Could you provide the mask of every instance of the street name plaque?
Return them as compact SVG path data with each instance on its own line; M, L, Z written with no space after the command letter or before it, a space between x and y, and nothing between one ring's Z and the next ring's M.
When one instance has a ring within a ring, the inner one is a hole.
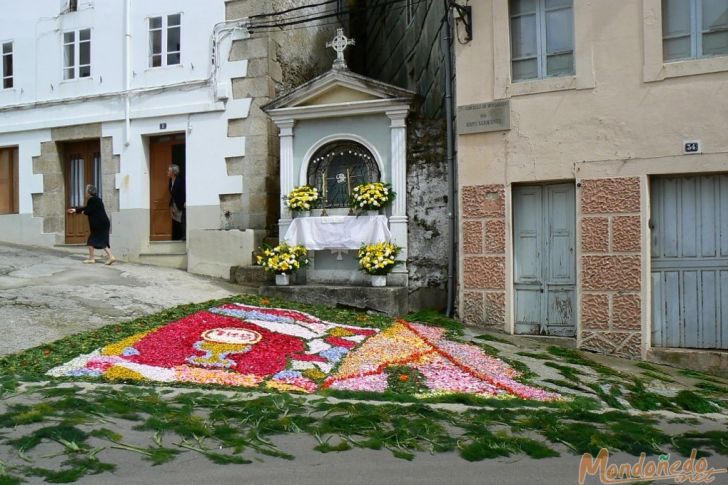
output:
M464 134L510 130L510 100L500 100L492 102L462 106L458 106L457 121L458 134Z

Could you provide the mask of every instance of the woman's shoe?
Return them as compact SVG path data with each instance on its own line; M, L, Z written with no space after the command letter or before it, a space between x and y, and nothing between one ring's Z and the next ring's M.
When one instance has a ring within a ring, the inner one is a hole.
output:
M112 265L116 260L116 258L112 257L106 260L105 265Z
M87 259L83 261L83 263L88 264L93 264L95 263L95 259Z

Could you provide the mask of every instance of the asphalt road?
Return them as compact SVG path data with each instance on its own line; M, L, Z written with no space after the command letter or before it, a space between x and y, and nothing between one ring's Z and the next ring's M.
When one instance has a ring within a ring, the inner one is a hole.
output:
M0 341L0 355L8 354L60 339L65 336L154 313L180 304L198 302L224 297L241 292L241 288L223 281L194 275L180 270L120 262L110 266L82 263L86 253L72 253L42 248L25 247L0 243L0 331L3 337Z
M119 262L111 266L83 264L84 254L0 244L0 355L47 343L71 334L134 318L180 304L220 298L240 292L241 288L223 281L196 276L183 271ZM216 465L197 453L185 453L170 463L154 466L142 461L138 453L108 449L104 453L104 460L118 465L114 473L87 476L76 482L90 484L194 484L203 483L258 484L367 484L489 484L508 485L537 484L576 484L580 458L564 447L556 446L562 457L539 460L518 456L469 463L454 453L430 455L422 452L412 461L396 459L387 451L354 450L322 454L312 449L317 444L309 436L285 435L273 440L281 449L296 456L293 461L256 455L249 465ZM700 427L706 429L725 429L725 418L701 421ZM611 457L610 463L635 463L638 458L623 454ZM713 455L709 465L720 468L728 466L728 457ZM728 483L728 474L721 474L712 483ZM0 465L13 461L0 450ZM541 366L531 368L539 374L554 370ZM121 430L124 435L134 436L135 429ZM0 413L10 404L0 399ZM601 483L593 477L584 482L588 484ZM42 483L38 479L28 478L28 483ZM15 399L22 403L25 398L21 395Z

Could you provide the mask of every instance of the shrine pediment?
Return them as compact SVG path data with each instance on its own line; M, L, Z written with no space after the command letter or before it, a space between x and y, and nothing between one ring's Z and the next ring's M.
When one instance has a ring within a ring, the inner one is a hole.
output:
M415 96L413 92L360 75L344 69L334 69L304 84L284 95L265 105L262 109L272 115L279 110L288 111L293 108L298 108L294 111L304 111L308 108L334 107L352 107L352 102L357 106L409 104Z

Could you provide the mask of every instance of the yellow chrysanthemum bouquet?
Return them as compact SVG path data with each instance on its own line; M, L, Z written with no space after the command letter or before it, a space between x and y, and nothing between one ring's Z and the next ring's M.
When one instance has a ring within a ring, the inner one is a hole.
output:
M352 208L360 210L378 210L387 207L395 199L395 194L390 185L380 182L372 182L358 185L352 191L350 202Z
M294 188L288 195L283 197L286 205L291 211L298 212L303 212L311 210L319 199L319 193L317 188L309 185L302 185Z
M274 247L263 247L258 250L259 254L256 255L257 264L263 267L267 271L277 274L291 274L310 263L307 255L309 251L303 246L290 246L284 243L282 243Z
M359 261L359 268L363 271L371 275L385 275L391 272L394 267L401 262L396 260L401 248L390 242L381 242L370 245L364 245L358 250L357 258Z

